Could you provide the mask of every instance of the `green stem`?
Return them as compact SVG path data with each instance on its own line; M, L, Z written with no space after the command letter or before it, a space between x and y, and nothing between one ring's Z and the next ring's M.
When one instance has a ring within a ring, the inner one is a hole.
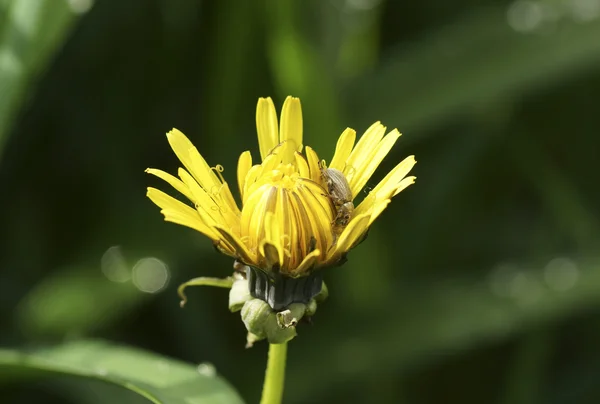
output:
M266 372L261 401L259 402L262 404L281 404L284 386L287 346L287 342L280 344L270 344L269 347L268 359Z
M199 278L194 278L182 284L178 288L178 293L181 299L180 306L183 308L187 302L187 297L185 293L185 289L190 286L211 286L218 287L227 288L231 289L234 281L233 277L222 278L202 277L197 277Z

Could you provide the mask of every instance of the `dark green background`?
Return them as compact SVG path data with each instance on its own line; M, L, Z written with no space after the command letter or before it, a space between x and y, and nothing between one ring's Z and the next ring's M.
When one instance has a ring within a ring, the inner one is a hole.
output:
M87 13L75 14L66 4L85 5L81 0L1 0L0 5L0 52L12 51L22 63L0 65L0 345L27 346L93 337L129 344L195 363L209 361L252 403L258 401L264 372L267 344L244 350L245 331L238 314L229 314L225 289L190 289L188 306L179 309L176 286L194 276L227 276L231 271L232 260L214 253L209 241L197 232L163 221L158 209L145 196L146 186L169 187L142 172L149 165L174 172L179 165L163 135L174 126L186 133L211 165L222 164L234 190L237 158L246 149L258 160L254 110L259 96L273 96L278 109L288 94L302 97L305 142L329 161L338 136L347 125L361 133L376 119L405 133L370 182L370 187L405 156L415 153L417 183L396 197L345 266L325 273L331 297L290 345L285 403L373 402L378 403L596 403L600 398L600 328L599 177L596 165L600 146L600 3L596 0L497 1L386 1L370 0L286 1L98 0ZM108 386L63 380L0 386L0 403L139 403L142 399ZM101 274L100 259L109 247L118 245L130 267L142 257L155 256L170 265L169 287L157 294L140 293L131 283L112 283ZM16 5L23 10L27 25L13 19Z

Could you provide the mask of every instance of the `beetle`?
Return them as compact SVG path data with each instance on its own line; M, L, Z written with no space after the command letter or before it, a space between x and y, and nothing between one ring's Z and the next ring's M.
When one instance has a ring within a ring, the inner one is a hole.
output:
M329 196L336 210L336 216L333 222L333 225L338 228L342 228L348 225L354 211L354 205L352 201L352 192L344 174L339 170L331 168L326 168L324 164L321 164L321 177L326 187Z

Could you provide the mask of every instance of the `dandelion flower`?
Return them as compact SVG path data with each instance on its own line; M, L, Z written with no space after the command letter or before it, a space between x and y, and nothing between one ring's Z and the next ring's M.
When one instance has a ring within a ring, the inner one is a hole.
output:
M261 162L254 164L249 150L240 155L237 170L237 180L242 203L236 202L229 185L223 176L223 167L219 165L211 167L183 133L174 128L167 135L168 141L183 166L176 177L157 169L150 168L145 171L166 181L190 202L185 203L155 188L148 188L147 196L159 207L166 220L195 229L211 239L218 250L246 265L266 273L276 273L285 278L297 279L308 276L318 269L336 265L345 260L346 254L362 240L371 225L387 206L392 198L414 182L415 178L407 175L416 162L413 156L407 157L388 173L354 209L353 202L401 134L395 129L386 134L386 127L377 122L370 126L356 143L356 132L348 128L340 136L333 156L327 167L312 148L303 146L303 126L300 99L289 96L284 103L279 121L271 98L259 98L256 114L256 121ZM347 188L347 198L352 207L342 225L338 221L341 204L334 198L323 174L329 168Z

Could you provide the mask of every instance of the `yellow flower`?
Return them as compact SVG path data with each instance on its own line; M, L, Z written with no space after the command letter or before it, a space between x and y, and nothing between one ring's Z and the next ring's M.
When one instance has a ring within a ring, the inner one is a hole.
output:
M222 176L223 168L219 165L211 167L183 133L175 128L167 134L168 142L185 168L179 168L178 178L159 170L150 168L146 171L166 181L190 201L192 206L182 202L155 188L148 188L147 196L159 207L166 220L195 229L209 237L220 251L250 266L292 277L306 276L314 269L335 265L363 238L369 227L390 202L391 198L413 183L416 177L405 177L415 164L414 156L409 156L396 166L364 199L354 210L350 221L341 229L335 224L338 207L331 198L321 172L324 166L313 149L306 146L303 155L303 134L301 104L298 98L288 97L284 103L279 124L274 104L270 98L260 98L257 107L256 120L261 159L261 163L253 165L250 151L240 154L237 171L238 186L241 197L241 209L232 194L229 185ZM401 134L395 129L385 135L386 128L378 122L370 127L355 144L356 132L348 128L341 135L329 167L343 173L354 201Z

